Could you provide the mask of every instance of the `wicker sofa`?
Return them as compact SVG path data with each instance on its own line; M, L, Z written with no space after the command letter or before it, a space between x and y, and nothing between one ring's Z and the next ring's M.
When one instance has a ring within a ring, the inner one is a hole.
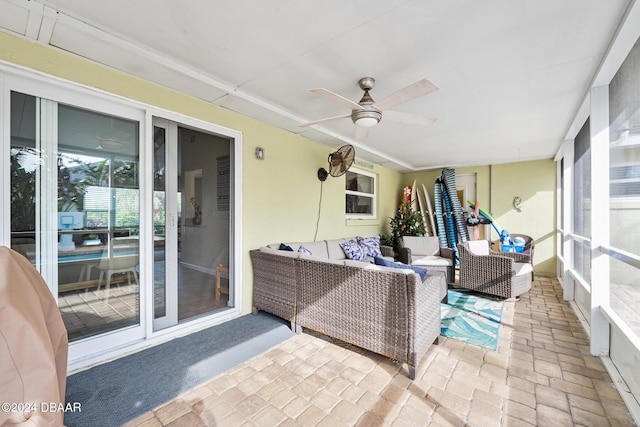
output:
M380 354L408 365L409 376L415 379L415 368L432 343L436 343L440 332L440 301L447 292L444 273L439 271L429 272L423 282L418 274L410 270L385 267L347 259L338 244L346 239L338 239L301 244L312 251L312 255L275 249L279 244L266 246L250 252L253 268L253 311L262 310L291 321L293 331L300 332L302 328L307 328ZM292 248L299 247L300 243L287 243Z

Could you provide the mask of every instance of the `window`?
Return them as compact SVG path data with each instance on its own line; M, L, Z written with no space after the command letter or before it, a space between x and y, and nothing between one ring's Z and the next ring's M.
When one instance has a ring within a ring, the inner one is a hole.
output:
M351 168L346 174L345 186L346 200L346 217L350 219L372 219L376 217L376 178L375 174Z
M588 239L591 238L591 141L590 121L588 118L575 138L574 167L573 186L574 190L573 211L573 232L578 235ZM580 241L574 241L573 268L587 283L591 282L590 272L591 256L591 244Z
M640 235L638 231L640 208L640 87L637 82L640 75L640 38L611 82L609 90L609 179L610 185L609 198L609 245L616 250L622 251L640 257ZM636 338L640 336L640 315L637 309L640 298L640 269L626 258L611 257L609 264L609 280L610 306L634 333Z
M640 197L640 163L619 165L623 163L629 163L629 159L637 159L640 145L640 144L634 146L632 150L625 150L622 159L614 157L615 152L611 149L610 154L610 198L619 198Z

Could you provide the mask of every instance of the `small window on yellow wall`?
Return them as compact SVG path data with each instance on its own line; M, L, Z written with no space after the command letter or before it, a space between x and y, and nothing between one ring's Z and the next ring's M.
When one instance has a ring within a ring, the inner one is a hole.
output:
M351 168L346 172L345 179L346 207L346 217L350 219L372 219L376 217L376 175L372 173Z

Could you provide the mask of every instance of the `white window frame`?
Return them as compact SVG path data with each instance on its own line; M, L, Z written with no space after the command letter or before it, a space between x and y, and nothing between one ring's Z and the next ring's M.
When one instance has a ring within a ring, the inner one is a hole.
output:
M373 182L373 193L360 192L346 189L346 173L345 176L345 201L347 195L353 195L372 199L372 211L370 214L366 213L347 213L345 208L346 219L377 219L377 176L375 173L352 167L348 172L372 178Z

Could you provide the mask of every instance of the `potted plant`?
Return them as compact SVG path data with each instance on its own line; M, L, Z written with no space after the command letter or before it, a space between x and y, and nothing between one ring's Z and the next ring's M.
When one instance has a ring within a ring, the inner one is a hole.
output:
M390 223L391 235L383 236L387 242L390 242L396 254L398 252L399 240L404 236L423 236L426 232L422 216L417 212L413 211L410 206L410 202L405 202L400 205L394 217L392 217Z

